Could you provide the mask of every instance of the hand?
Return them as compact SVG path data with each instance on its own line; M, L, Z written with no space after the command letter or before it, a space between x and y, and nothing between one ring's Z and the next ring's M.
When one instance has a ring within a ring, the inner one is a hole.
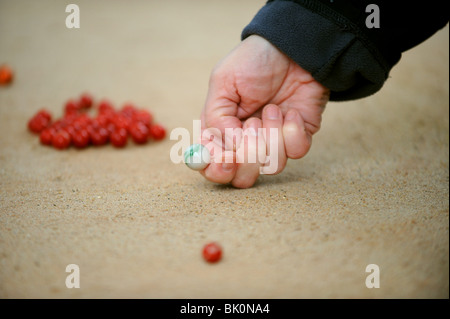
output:
M278 130L278 167L274 174L280 173L284 168L288 158L297 159L302 157L311 149L312 135L320 129L321 117L329 98L329 90L316 81L311 75L262 37L252 35L244 40L222 60L218 63L211 74L208 93L205 105L201 115L202 125L202 130L209 128L218 128L224 137L226 128L246 128L250 127L267 129L274 128ZM244 188L251 187L256 181L259 175L259 164L243 163L212 163L200 173L210 181L224 184L229 183L238 188ZM224 141L224 150L233 150L232 141ZM268 150L270 145L266 142Z

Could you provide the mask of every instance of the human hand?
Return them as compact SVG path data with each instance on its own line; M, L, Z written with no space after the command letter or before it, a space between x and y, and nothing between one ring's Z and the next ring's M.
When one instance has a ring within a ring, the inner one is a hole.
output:
M226 128L254 128L257 132L259 128L267 129L265 151L270 152L270 129L276 129L278 134L276 146L278 150L278 166L273 174L279 174L284 168L288 158L297 159L302 157L311 149L312 135L320 129L321 116L329 99L329 90L319 83L306 71L262 37L254 35L244 40L216 65L210 77L208 95L201 115L202 129L217 128L224 137ZM238 188L251 187L256 181L260 173L260 163L241 163L234 160L233 163L213 162L200 172L209 181L225 184L229 183ZM236 147L231 140L224 140L223 146L226 156L235 156ZM238 143L238 147L249 147L248 143Z

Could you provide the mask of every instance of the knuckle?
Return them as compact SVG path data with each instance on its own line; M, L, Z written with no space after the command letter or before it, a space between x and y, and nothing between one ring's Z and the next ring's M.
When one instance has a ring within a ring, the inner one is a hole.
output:
M305 156L308 152L311 147L311 143L310 140L306 139L305 139L304 143L298 147L286 147L286 154L288 158L295 159L299 159Z
M254 185L255 181L251 179L248 179L236 177L231 182L231 183L234 187L244 189L252 187Z

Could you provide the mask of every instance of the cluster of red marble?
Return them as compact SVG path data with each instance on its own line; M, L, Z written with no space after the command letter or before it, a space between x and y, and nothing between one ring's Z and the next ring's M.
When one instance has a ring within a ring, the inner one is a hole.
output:
M147 110L138 108L131 104L124 105L120 110L116 110L110 102L106 100L100 101L97 106L97 113L94 117L89 115L90 109L94 107L93 97L86 93L80 96L79 99L71 99L65 103L63 117L55 121L52 121L52 116L49 111L43 109L38 112L29 120L28 125L29 130L34 133L39 134L41 143L45 145L50 145L58 149L66 149L72 145L77 148L84 148L90 145L98 146L106 144L110 142L114 147L123 147L127 145L129 137L137 144L145 144L150 141L158 141L164 139L166 132L165 128L161 125L153 121L153 115Z

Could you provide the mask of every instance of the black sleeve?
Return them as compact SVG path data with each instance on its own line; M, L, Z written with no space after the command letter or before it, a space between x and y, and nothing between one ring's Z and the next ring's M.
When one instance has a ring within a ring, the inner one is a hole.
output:
M421 43L447 24L449 19L445 1L429 0L418 5L410 1L386 0L277 0L269 0L242 32L242 39L254 34L264 37L303 68L311 73L316 80L331 90L330 100L335 101L351 100L366 97L380 90L389 75L390 70L401 59L401 53ZM379 28L367 26L366 21L374 11L366 9L369 4L376 4L379 10Z

